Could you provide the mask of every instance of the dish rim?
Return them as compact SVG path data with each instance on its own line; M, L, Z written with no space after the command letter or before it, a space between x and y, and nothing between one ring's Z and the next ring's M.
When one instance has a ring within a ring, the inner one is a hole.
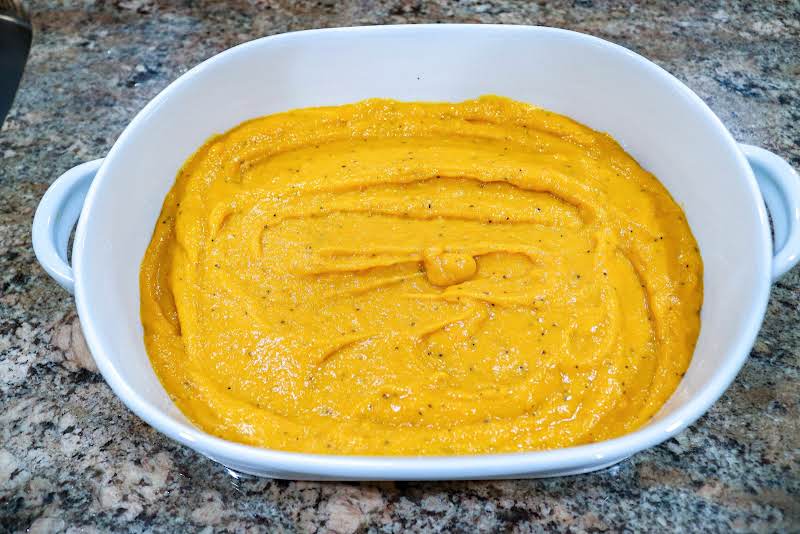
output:
M269 470L320 477L419 479L448 479L510 476L549 471L590 470L593 465L618 461L671 438L701 417L726 390L738 373L748 356L765 316L771 282L768 269L772 261L772 244L766 210L753 171L730 133L713 111L688 87L661 67L630 50L600 38L574 31L548 27L487 24L423 24L411 25L363 26L305 30L268 36L235 46L205 60L176 79L151 100L129 123L110 150L91 185L76 229L72 255L75 278L75 297L78 313L86 341L101 373L113 391L131 411L161 433L223 464L230 463L256 471ZM756 204L762 237L756 249L763 271L746 327L740 330L733 349L727 352L724 363L714 374L705 388L672 413L635 431L610 440L552 450L453 456L387 456L329 455L283 451L247 445L213 436L188 423L176 421L132 388L106 354L106 350L97 332L87 293L91 281L82 279L83 264L92 261L85 254L85 242L90 231L93 207L103 199L98 197L99 185L112 178L108 171L117 154L124 150L128 138L174 92L192 82L198 74L252 48L299 39L311 39L322 33L379 33L429 31L433 29L451 31L526 32L531 31L562 36L609 48L625 55L646 69L649 76L657 76L667 81L689 101L702 118L715 126L716 133L725 141Z

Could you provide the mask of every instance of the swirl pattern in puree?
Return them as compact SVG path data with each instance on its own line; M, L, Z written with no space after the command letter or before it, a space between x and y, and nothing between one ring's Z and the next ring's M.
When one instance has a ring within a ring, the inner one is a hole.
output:
M255 119L210 140L184 164L166 200L141 269L142 318L147 349L158 376L180 409L201 428L227 439L283 450L347 454L462 454L547 449L617 437L644 424L671 395L689 364L698 333L702 290L702 262L683 213L656 178L641 168L613 139L555 113L500 97L485 97L456 104L370 100L346 106L297 110Z

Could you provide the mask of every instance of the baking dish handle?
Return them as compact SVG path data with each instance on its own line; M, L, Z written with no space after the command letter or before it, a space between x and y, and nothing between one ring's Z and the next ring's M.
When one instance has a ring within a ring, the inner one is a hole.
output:
M37 207L33 222L32 239L35 255L46 272L60 285L72 294L74 290L74 278L67 254L69 238L81 212L90 185L103 160L97 159L74 167L63 174L50 186Z
M774 247L772 271L772 279L776 280L797 264L800 259L800 178L793 168L781 157L765 149L747 144L740 143L740 147L753 170L771 218L774 238Z

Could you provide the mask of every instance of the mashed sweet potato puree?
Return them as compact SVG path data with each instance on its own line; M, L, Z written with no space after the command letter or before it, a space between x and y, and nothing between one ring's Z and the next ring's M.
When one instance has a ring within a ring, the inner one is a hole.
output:
M537 450L587 443L622 435L644 424L670 396L687 368L697 338L702 297L702 261L683 213L654 176L645 171L611 138L560 115L500 97L485 97L456 104L370 100L346 106L297 110L255 119L209 140L184 165L166 199L141 269L141 310L147 349L157 374L179 408L203 430L231 440L283 450L346 454L437 455Z

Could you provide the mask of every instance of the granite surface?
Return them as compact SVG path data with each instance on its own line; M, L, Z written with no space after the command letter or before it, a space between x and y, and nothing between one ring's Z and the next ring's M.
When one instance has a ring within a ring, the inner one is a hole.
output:
M606 471L577 477L528 481L424 483L316 483L234 479L217 465L163 437L126 410L97 373L82 337L72 300L37 265L30 244L30 226L36 203L56 176L77 163L103 156L135 112L179 74L218 51L260 36L305 28L407 22L490 22L550 25L591 33L634 49L669 70L703 97L740 140L770 148L800 167L800 4L796 2L652 2L642 5L593 1L520 3L505 1L423 2L404 0L372 2L190 1L108 0L51 0L30 3L37 34L18 97L0 134L0 531L168 531L376 531L433 530L604 531L700 528L715 531L799 531L800 522L800 270L795 270L774 286L764 326L747 363L730 389L706 416L676 438Z

